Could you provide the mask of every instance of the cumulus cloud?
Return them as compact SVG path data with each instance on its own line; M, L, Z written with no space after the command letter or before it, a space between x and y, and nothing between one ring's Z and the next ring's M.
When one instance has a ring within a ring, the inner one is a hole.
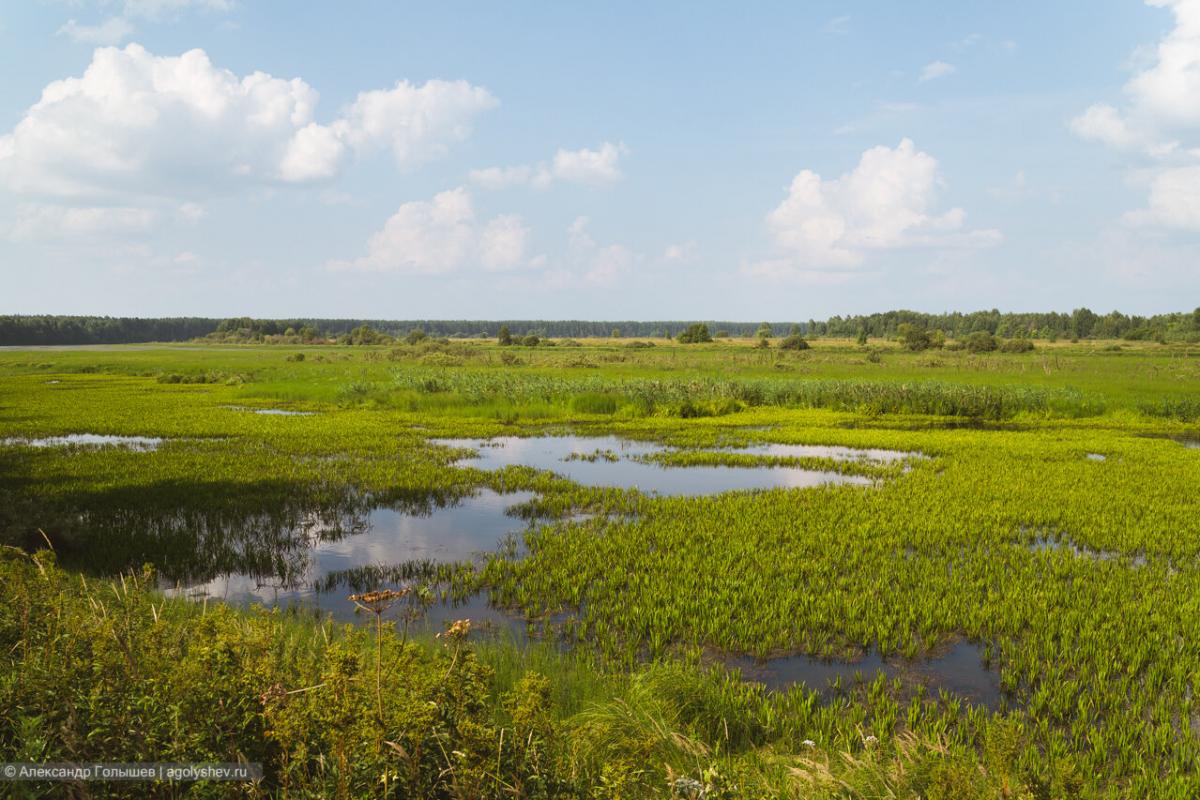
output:
M468 134L472 117L497 103L487 91L464 82L430 81L420 86L401 81L391 89L361 93L340 118L325 126L312 120L319 93L300 78L282 79L258 71L242 77L214 65L203 50L192 50L180 56L156 56L135 43L122 48L99 48L82 76L52 82L9 134L0 137L0 179L12 192L67 197L94 195L192 195L247 182L299 182L331 177L343 166L346 155L390 149L397 164L404 168L438 155Z
M439 193L430 201L415 201L403 204L368 241L365 255L355 260L331 262L332 269L431 275L445 274L475 265L494 271L517 268L524 263L529 230L518 215L500 215L481 225L477 219L470 191L461 187Z
M1147 225L1195 231L1200 231L1200 165L1164 169L1153 178L1150 185L1147 207L1126 213L1125 222L1134 225Z
M301 78L277 78L261 71L242 76L215 66L203 50L195 49L178 56L157 56L138 44L97 49L83 75L51 82L9 133L0 135L0 187L26 202L77 208L141 207L155 212L246 188L315 182L336 177L352 159L387 150L398 167L405 169L441 155L469 134L473 118L498 102L484 89L462 81L397 82L392 88L363 92L327 125L313 119L319 93Z
M613 286L623 277L629 273L638 260L638 255L624 245L616 244L601 245L596 242L588 230L590 219L584 215L575 219L567 229L568 259L579 272L585 284L602 287Z
M470 178L471 182L485 189L497 189L520 185L529 185L539 188L546 188L557 182L565 182L596 186L613 183L621 179L620 158L628 152L624 144L604 142L596 149L558 150L550 161L532 165L522 165L506 167L493 167L471 171Z
M129 37L134 31L133 25L122 17L113 17L93 26L83 25L72 19L58 29L57 35L66 36L76 42L88 44L107 45L115 45Z
M950 75L956 71L956 67L952 64L938 60L925 65L920 72L919 81L924 82L936 79Z
M995 230L963 231L965 212L959 207L940 212L933 210L941 182L935 158L917 150L911 139L903 139L895 149L880 145L864 152L854 170L829 181L807 169L796 175L783 202L768 214L766 221L780 255L748 266L747 272L768 277L781 277L814 270L842 270L860 265L869 252L914 247L974 247L994 245L1001 239Z
M1147 207L1127 214L1124 219L1131 224L1193 230L1200 230L1200 192L1194 185L1200 174L1200 0L1146 0L1147 5L1170 10L1176 23L1144 60L1143 65L1123 87L1125 101L1119 106L1097 102L1069 122L1075 135L1126 153L1132 161L1130 167L1144 172L1147 158L1152 164Z

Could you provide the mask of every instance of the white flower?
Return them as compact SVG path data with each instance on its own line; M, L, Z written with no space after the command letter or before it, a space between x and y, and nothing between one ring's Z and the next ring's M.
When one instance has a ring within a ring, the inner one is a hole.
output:
M813 748L816 746L816 742L810 739L806 739L802 741L802 745L806 747Z

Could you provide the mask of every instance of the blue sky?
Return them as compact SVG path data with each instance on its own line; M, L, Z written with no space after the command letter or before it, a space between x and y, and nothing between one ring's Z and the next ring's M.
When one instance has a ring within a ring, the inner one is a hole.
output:
M0 5L0 313L431 318L642 318L806 319L903 307L925 310L1183 310L1200 304L1200 0L930 3L296 3L241 0L43 0Z

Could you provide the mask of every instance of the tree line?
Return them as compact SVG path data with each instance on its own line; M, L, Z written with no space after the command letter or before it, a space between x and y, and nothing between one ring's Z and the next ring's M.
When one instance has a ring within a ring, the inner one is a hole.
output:
M1083 307L1070 312L1003 313L998 310L933 314L901 310L866 315L834 316L822 321L748 322L710 320L658 321L517 320L407 320L302 318L286 319L174 317L167 318L37 315L0 315L0 345L63 345L185 341L200 339L246 342L283 340L300 342L363 341L363 330L399 339L418 329L428 336L455 338L496 338L504 327L514 336L546 338L643 338L676 337L702 325L715 336L760 337L764 335L851 338L879 337L896 338L904 327L939 332L948 338L964 338L979 331L1007 339L1117 339L1175 341L1200 341L1200 310L1144 316L1129 315L1116 311L1101 315Z

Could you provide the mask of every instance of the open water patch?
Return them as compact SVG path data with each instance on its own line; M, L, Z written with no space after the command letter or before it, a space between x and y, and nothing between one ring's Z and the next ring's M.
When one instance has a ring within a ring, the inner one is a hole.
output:
M116 447L145 452L156 450L165 439L159 437L91 434L87 433L35 438L8 438L0 440L0 444L7 446L26 446L38 448L68 448L72 447L89 448Z
M736 452L751 455L784 458L821 458L850 463L859 462L884 465L915 458L925 458L923 454L911 452L872 448L853 448L844 446L770 443L739 448L735 448Z
M272 408L260 408L244 406L225 406L227 410L246 412L262 415L275 416L294 416L298 417L309 416L314 416L317 412Z
M470 570L482 555L506 547L515 550L519 534L534 524L508 514L511 507L534 498L533 492L499 493L483 488L470 495L443 503L382 505L327 512L313 511L275 521L274 528L259 516L200 524L181 520L195 534L199 528L195 559L151 558L159 567L161 585L170 593L197 599L218 599L235 605L294 606L314 608L343 622L355 620L355 604L347 598L352 593L424 583L422 573L437 572L436 566L461 564ZM525 623L489 606L483 593L452 599L440 596L421 616L420 625L440 630L441 622L469 617L477 627L497 626L524 631ZM402 568L416 563L414 571Z
M1054 535L1040 535L1035 537L1029 546L1031 551L1035 553L1043 553L1064 552L1076 557L1090 559L1096 561L1116 561L1127 560L1130 565L1136 567L1144 566L1147 562L1147 557L1141 553L1129 555L1116 551L1098 549L1077 544L1065 537Z
M844 691L859 683L870 683L881 672L890 680L899 679L903 690L910 695L921 687L934 694L944 690L969 702L993 710L999 708L1003 698L999 673L985 662L983 644L960 640L942 654L924 659L907 659L897 656L882 657L877 651L871 651L856 660L823 659L805 655L798 655L759 660L746 656L730 656L720 659L727 667L740 669L743 679L764 684L768 689L783 690L800 684L828 695Z
M657 464L646 460L659 454L682 452L661 444L628 440L620 437L548 436L522 438L510 436L487 439L430 439L432 444L474 451L461 460L470 466L490 471L512 466L525 466L555 473L583 486L626 488L663 496L698 496L740 490L813 487L833 484L872 485L872 480L866 476L785 466L751 466L717 465L681 466ZM760 447L807 448L803 445L763 445ZM755 456L754 447L737 451ZM764 450L762 455L791 455L770 453Z

